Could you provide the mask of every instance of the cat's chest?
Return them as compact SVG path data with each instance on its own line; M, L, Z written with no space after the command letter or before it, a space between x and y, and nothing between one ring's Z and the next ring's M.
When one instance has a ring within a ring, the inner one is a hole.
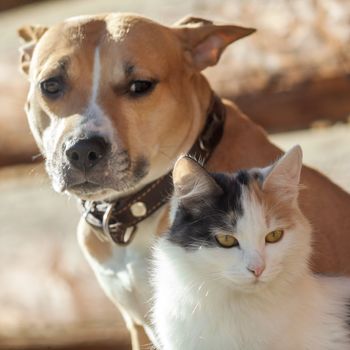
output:
M192 319L190 323L198 325L198 341L204 345L212 344L208 349L217 344L222 344L221 348L225 348L240 349L244 348L255 349L262 349L262 339L265 343L269 343L269 339L273 339L277 329L272 329L269 325L269 319L272 315L263 314L259 311L249 310L236 302L231 302L224 299L218 302L217 298L208 302L208 305L204 299L202 306L195 306L191 314ZM189 319L184 322L189 323Z
M239 301L225 293L218 293L207 291L202 286L203 290L197 291L200 286L195 288L197 292L182 294L177 294L168 309L163 308L164 318L168 320L167 324L171 325L168 330L164 329L165 337L169 343L164 349L171 350L185 349L190 350L200 349L205 350L219 349L224 350L248 349L253 350L280 350L281 343L277 342L288 328L288 319L279 317L278 311L272 308L257 306L254 302L250 306L248 299ZM292 338L283 348L287 350L294 350L298 347ZM170 306L177 305L176 313Z

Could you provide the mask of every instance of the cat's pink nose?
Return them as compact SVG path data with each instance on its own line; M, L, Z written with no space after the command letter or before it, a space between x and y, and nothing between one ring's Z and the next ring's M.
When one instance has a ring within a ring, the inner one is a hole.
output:
M254 274L256 278L260 277L265 269L265 266L256 266L252 267L247 267L248 270Z

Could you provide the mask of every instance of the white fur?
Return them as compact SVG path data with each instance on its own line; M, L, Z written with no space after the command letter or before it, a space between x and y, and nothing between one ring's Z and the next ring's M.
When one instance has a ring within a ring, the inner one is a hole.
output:
M100 51L98 45L95 50L94 58L93 75L93 80L91 98L91 104L95 104L98 95L100 80L101 67L100 60Z
M154 232L156 232L160 219L167 208L163 208L138 224L138 231L130 245L125 247L112 244L112 254L109 259L103 262L94 259L87 249L84 243L83 234L84 219L81 220L78 230L78 240L81 248L86 258L93 270L102 288L108 297L117 305L123 316L128 327L135 323L144 326L148 336L153 343L157 345L153 332L148 312L152 289L150 285L149 276L151 257L151 247L154 243Z
M112 124L110 119L105 113L101 107L98 103L97 99L99 95L99 91L101 76L101 64L100 51L98 45L95 50L94 57L94 62L92 76L92 83L90 99L88 105L84 114L85 119L81 125L78 125L78 132L85 133L85 134L94 133L104 136L107 140L114 141L114 137L115 129ZM117 145L112 143L112 151L116 151Z
M243 195L244 217L238 220L236 236L240 243L240 248L225 249L220 247L206 248L202 246L198 250L188 251L172 243L164 237L159 240L154 251L154 275L153 280L155 291L152 317L161 350L305 350L343 350L350 349L349 335L344 326L346 298L350 297L350 279L316 277L309 271L308 260L310 253L310 226L296 207L298 218L294 227L285 230L283 240L273 244L265 244L264 239L267 233L277 228L283 227L283 222L277 220L268 226L265 217L265 210L247 191ZM258 282L247 268L258 255L260 264L262 258L266 267Z

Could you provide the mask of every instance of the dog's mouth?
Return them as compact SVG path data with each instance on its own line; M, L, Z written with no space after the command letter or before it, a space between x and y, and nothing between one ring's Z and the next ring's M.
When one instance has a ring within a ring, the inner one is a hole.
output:
M69 191L73 192L86 193L92 193L97 191L101 189L101 185L100 184L88 181L86 181L70 186Z
M107 196L109 192L114 190L105 187L104 185L93 182L88 181L84 181L79 183L78 183L67 187L66 191L82 199L89 200L97 200L102 199Z
M75 195L82 199L101 199L109 197L117 193L121 193L135 188L148 173L149 167L149 163L143 156L129 163L131 165L126 168L121 167L117 162L113 163L114 166L106 165L101 167L97 167L94 171L87 173L80 172L70 167L60 167L65 170L60 172L61 176L52 176L54 188L57 192L66 192Z

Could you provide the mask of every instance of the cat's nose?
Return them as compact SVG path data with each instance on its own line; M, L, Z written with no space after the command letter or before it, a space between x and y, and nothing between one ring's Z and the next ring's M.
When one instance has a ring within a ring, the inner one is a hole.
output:
M254 274L256 278L260 277L265 269L265 266L264 265L261 265L257 266L247 266L248 271L249 271Z
M246 260L246 267L248 271L255 275L256 278L260 277L265 269L266 263L265 265L265 260L262 253L257 250L253 250L248 252L247 252L245 256Z

